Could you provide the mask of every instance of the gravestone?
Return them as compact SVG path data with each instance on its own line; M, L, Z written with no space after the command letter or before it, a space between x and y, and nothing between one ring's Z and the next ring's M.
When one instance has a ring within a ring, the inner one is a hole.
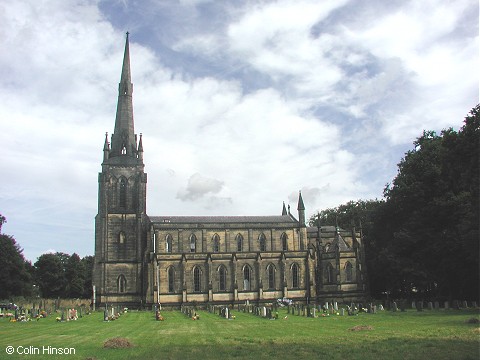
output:
M462 306L462 308L466 309L467 307L468 309L468 305L467 301L463 301Z
M477 308L477 302L476 301L472 301L472 306L473 308Z
M459 310L460 307L459 302L458 300L454 300L453 303L453 308L457 310Z
M434 306L435 310L439 310L439 306L440 306L438 301L435 301Z
M343 308L341 308L340 313L341 316L344 316L345 314L345 309Z
M384 311L384 308L382 304L381 305L380 303L379 308L380 311Z
M419 311L419 312L423 311L423 301L419 301L415 304L417 304L417 311Z
M398 303L394 302L392 304L392 311L395 312L398 310L397 304Z
M428 302L428 306L427 304L428 310L433 310L433 303L432 302Z
M416 309L417 305L416 307L416 302L414 301L412 301L412 307L410 308L415 309Z
M338 304L335 300L333 307L335 311L338 311Z
M444 303L444 308L445 310L449 309L449 303L450 302L446 301Z
M373 304L372 309L373 314L376 314L377 312L377 307L378 306L374 305Z

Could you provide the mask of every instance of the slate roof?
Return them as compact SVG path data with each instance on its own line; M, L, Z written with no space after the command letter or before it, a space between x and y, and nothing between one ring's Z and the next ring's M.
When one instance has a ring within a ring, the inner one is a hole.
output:
M264 224L273 223L297 223L290 215L281 215L277 216L273 215L274 216L150 216L150 220L154 223L166 223L181 224L202 223L206 224L221 223L266 223Z

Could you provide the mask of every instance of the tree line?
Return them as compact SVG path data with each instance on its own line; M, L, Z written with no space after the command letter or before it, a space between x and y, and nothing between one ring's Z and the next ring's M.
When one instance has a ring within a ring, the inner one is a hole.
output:
M0 299L7 300L17 296L29 297L58 298L92 298L92 282L93 256L87 256L80 258L75 252L71 255L62 252L46 253L40 256L34 264L24 258L23 250L12 236L1 233L2 225L6 222L6 218L0 214L0 270Z
M361 225L365 243L368 276L371 296L379 298L388 294L394 297L415 297L443 299L479 299L479 199L480 105L476 105L467 116L460 130L446 129L439 134L426 130L413 144L413 149L407 152L398 165L398 173L391 183L385 186L383 199L352 201L334 208L324 210L310 218L310 225L333 224L348 228L353 224Z

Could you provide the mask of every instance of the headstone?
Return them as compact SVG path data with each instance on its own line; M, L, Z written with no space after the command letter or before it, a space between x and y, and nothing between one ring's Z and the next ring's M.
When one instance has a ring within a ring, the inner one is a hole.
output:
M417 304L417 308L416 306L417 311L423 311L423 301L419 301L415 304Z
M394 301L392 304L392 311L395 312L398 310L397 305L396 301L395 303Z
M382 304L381 305L380 303L379 308L380 311L384 311L384 308Z
M449 309L449 303L450 302L446 301L444 303L444 308L445 310Z
M428 310L433 310L433 303L432 302L428 302L428 306L427 304Z
M477 308L477 302L476 301L472 301L472 306L473 308Z
M341 308L340 313L341 316L344 316L345 314L345 309L343 308Z
M377 307L378 306L374 305L373 304L372 309L373 314L376 314L377 312Z
M316 309L314 306L313 311L313 316L315 319L316 315Z
M416 307L416 302L414 301L412 301L412 309L415 309Z
M438 301L435 301L434 306L435 310L439 310L439 308L440 306Z
M338 304L335 300L333 307L335 311L338 311Z
M462 306L462 308L466 309L467 307L468 309L468 305L467 301L463 301Z
M453 303L453 308L457 310L460 308L459 302L458 300L454 300Z
M230 315L229 309L227 306L225 309L225 318L229 319Z
M266 307L263 307L262 310L262 317L266 317L267 311Z

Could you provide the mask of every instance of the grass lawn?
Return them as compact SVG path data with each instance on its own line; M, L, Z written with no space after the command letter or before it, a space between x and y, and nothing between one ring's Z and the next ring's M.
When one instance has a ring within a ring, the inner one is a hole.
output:
M200 311L200 320L193 321L179 311L164 311L165 322L155 321L153 312L129 312L113 322L102 322L103 313L92 314L75 321L57 323L54 315L36 322L10 323L5 319L0 319L0 359L200 359L317 359L321 358L330 359L479 359L480 332L479 324L465 323L470 318L479 318L478 310L383 312L376 314L361 313L357 316L334 316L314 318L307 318L290 315L284 320L287 311L280 310L280 320L266 320L247 313L234 311L235 320L227 320L205 311ZM134 347L123 349L103 349L103 342L114 337L126 337L133 343ZM73 347L76 355L55 355L42 354L44 345L58 348ZM39 348L39 354L19 355L16 350L24 351L30 347ZM371 326L371 330L353 331L349 329L359 325ZM10 355L6 353L7 346L14 346L14 354Z

